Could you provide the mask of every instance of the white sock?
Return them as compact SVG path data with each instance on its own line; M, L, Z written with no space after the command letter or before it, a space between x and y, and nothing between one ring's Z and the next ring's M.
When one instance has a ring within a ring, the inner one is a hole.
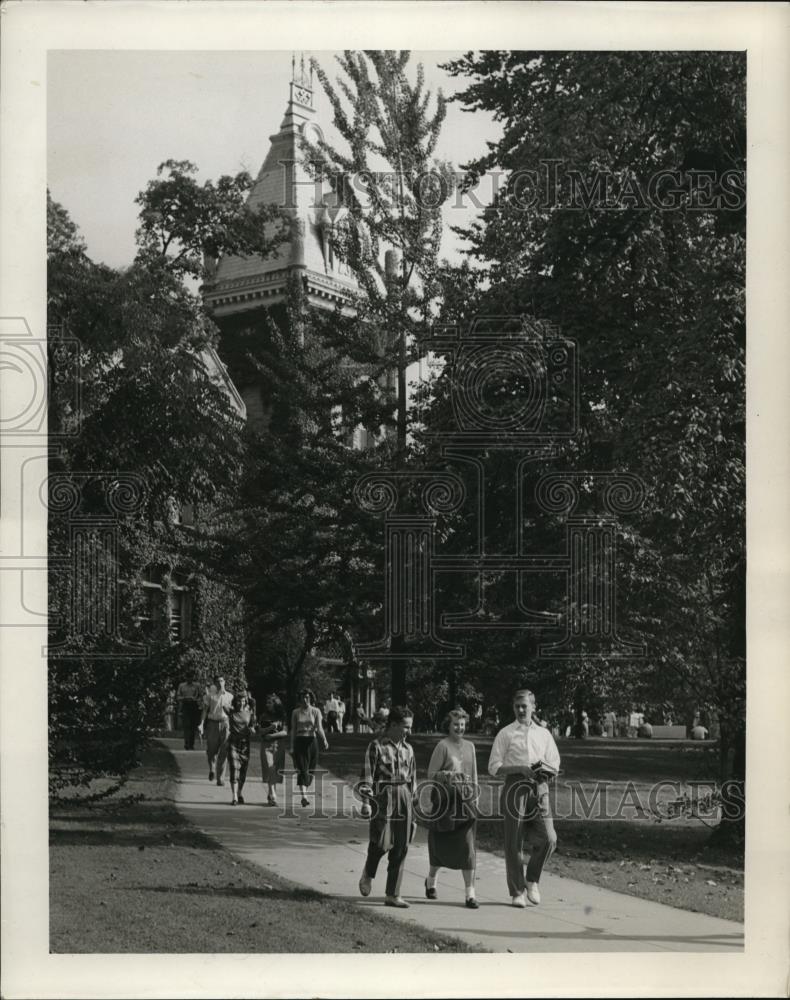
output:
M466 898L475 898L475 889L472 885L472 887L467 887L466 890Z

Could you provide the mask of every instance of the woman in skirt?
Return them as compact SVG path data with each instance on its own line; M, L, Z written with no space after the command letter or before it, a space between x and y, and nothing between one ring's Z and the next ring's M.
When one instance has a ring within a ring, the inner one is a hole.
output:
M267 699L259 726L261 741L260 751L262 779L268 786L267 804L272 806L277 805L276 786L282 783L285 764L285 745L284 740L287 736L287 729L285 723L285 709L277 695L270 695Z
M312 690L304 689L299 694L300 705L292 712L290 731L290 749L297 772L297 783L301 796L301 807L308 807L307 790L312 783L314 773L318 764L318 739L320 739L324 750L329 750L329 745L323 729L321 712L315 705L315 700Z
M246 694L234 694L231 708L228 714L229 726L228 749L228 760L230 768L230 779L232 798L232 805L244 804L244 799L242 794L250 758L251 720L251 714L247 706Z
M433 752L428 768L428 779L435 784L432 791L433 807L428 839L429 855L429 874L425 881L426 898L437 899L436 876L441 867L462 871L465 887L465 905L469 908L478 908L474 887L476 862L475 840L477 819L476 802L478 791L475 745L463 738L469 719L468 714L460 708L449 712L446 722L448 736L439 742Z

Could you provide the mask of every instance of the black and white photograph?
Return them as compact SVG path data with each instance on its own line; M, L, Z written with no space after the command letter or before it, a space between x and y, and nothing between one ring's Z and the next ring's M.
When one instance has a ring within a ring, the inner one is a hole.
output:
M0 338L2 501L0 636L3 652L3 996L785 996L787 948L787 344L787 8L739 4L336 3L5 4Z

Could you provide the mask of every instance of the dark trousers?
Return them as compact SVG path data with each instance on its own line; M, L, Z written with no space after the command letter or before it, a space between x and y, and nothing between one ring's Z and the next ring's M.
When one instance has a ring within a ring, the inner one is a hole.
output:
M215 772L218 781L222 780L227 755L229 732L229 727L227 721L218 721L207 719L205 727L206 737L206 750L210 771Z
M375 878L380 860L386 852L388 857L386 888L386 896L395 896L399 895L405 860L408 851L410 822L405 818L395 818L391 820L392 846L387 853L380 845L379 841L384 823L383 819L377 817L371 820L367 857L365 865L365 872L371 879Z
M294 738L293 760L297 773L297 786L310 787L318 761L318 749L316 737L298 737Z
M505 780L502 797L504 820L504 846L508 891L511 896L516 896L525 890L527 882L539 882L543 867L556 849L557 839L550 811L547 794L539 799L534 785L525 781L519 776L508 776ZM526 850L530 855L525 874L523 856Z
M183 701L181 705L184 745L186 749L194 749L195 737L201 714L200 707L197 702L191 701Z

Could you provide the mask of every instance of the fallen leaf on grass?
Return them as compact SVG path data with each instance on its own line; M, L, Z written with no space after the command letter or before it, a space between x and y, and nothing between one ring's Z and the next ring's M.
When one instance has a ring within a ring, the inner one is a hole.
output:
M715 881L711 880L706 880L706 884L710 886L716 886L717 884Z

